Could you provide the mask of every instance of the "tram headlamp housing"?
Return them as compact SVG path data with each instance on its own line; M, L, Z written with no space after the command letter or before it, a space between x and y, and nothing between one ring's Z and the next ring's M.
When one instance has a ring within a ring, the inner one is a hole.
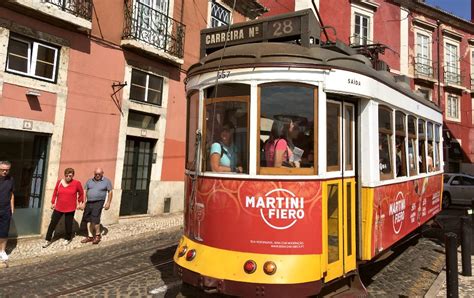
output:
M192 250L187 251L186 255L186 259L187 261L191 261L195 258L196 254L196 253L195 249L190 249Z
M181 247L180 248L178 252L178 257L183 257L186 253L188 249L186 245L185 245Z
M255 272L257 268L257 264L252 260L247 260L249 261L246 261L243 268L244 270L247 274L251 274Z
M272 275L277 271L277 267L275 263L271 261L267 261L264 265L263 268L264 272L268 275Z

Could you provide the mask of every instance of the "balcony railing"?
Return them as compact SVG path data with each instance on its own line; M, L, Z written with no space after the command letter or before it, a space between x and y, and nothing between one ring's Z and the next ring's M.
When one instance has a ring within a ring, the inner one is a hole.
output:
M422 57L415 57L415 75L424 76L426 77L433 78L433 73L432 60Z
M173 56L180 58L184 58L184 49L185 25L169 17L161 12L151 8L136 1L130 1L125 7L125 21L122 39L129 39L138 40L153 46Z
M92 0L42 0L46 3L49 3L58 7L62 10L69 13L81 18L91 21L92 19Z
M449 84L451 83L452 84L461 85L461 76L460 69L457 67L450 65L446 65L444 69L445 77L444 76L445 82L445 83Z

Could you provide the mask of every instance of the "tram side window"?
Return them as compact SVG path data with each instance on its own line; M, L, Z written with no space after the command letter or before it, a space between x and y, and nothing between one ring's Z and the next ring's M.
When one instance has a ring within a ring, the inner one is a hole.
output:
M418 158L419 172L422 173L426 173L427 171L426 165L427 165L426 151L426 147L425 142L426 138L425 121L420 119L418 121L418 154Z
M413 116L408 116L408 154L409 168L409 172L410 176L414 176L417 175L417 154L416 150L417 146L416 147L417 142L416 131L416 118Z
M405 131L406 116L404 113L397 111L396 114L396 156L395 154L396 162L396 177L400 177L407 176L406 161L406 129Z
M428 148L427 160L427 164L428 172L433 172L434 170L434 163L435 159L434 156L434 140L433 125L431 122L427 122L427 138Z
M216 87L210 87L206 89L205 97L203 146L203 170L208 171L226 173L248 173L248 142L249 110L250 86L242 84L223 84Z
M434 154L434 170L439 172L441 163L440 150L440 129L441 129L440 125L435 125L435 132L434 130L435 135Z
M195 139L196 141L196 130L198 129L199 95L199 91L194 91L188 96L187 103L187 137L186 160L186 169L191 170L195 170L195 162L196 144Z
M260 85L260 116L259 123L260 127L259 134L259 174L316 174L315 134L316 94L316 87L291 83L278 83Z
M392 139L393 135L392 120L392 110L388 108L380 106L379 109L379 165L380 179L385 180L393 178L392 153Z
M340 151L339 151L341 139L341 130L340 126L341 122L341 104L336 102L327 102L327 126L327 171L338 171L341 169L340 164Z

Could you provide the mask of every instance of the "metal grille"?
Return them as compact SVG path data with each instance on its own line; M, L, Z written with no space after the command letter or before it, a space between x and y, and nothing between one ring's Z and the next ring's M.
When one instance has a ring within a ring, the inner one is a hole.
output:
M78 17L83 18L90 21L92 20L92 0L42 0L46 3L49 3L58 7L62 10L72 14Z
M415 74L420 75L422 75L428 77L433 77L433 72L432 61L429 59L419 56L418 55L415 59Z
M183 58L184 56L184 47L185 25L169 17L165 14L149 6L136 1L129 1L125 6L125 22L124 26L123 39L132 39L142 41L176 57Z
M230 11L225 8L214 1L212 2L211 13L211 28L212 28L229 25L230 21Z
M458 67L448 63L445 68L445 82L459 85L461 84L461 77L460 70Z

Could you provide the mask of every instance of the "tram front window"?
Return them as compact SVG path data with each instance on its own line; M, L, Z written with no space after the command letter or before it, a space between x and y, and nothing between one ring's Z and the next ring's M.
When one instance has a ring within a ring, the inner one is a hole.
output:
M260 161L259 174L316 174L315 158L316 154L314 141L315 137L315 114L316 104L315 97L317 93L315 87L297 84L285 83L269 84L260 86L260 115L259 146L260 152L259 157Z
M248 114L250 91L250 86L241 84L223 84L216 87L211 87L206 89L205 97L203 147L203 165L204 171L208 171L226 173L248 173L248 131L249 121Z
M198 127L198 114L199 96L199 92L195 91L188 96L187 105L187 137L186 160L186 169L191 170L195 170L195 166L196 142L195 143L196 137L196 131Z

